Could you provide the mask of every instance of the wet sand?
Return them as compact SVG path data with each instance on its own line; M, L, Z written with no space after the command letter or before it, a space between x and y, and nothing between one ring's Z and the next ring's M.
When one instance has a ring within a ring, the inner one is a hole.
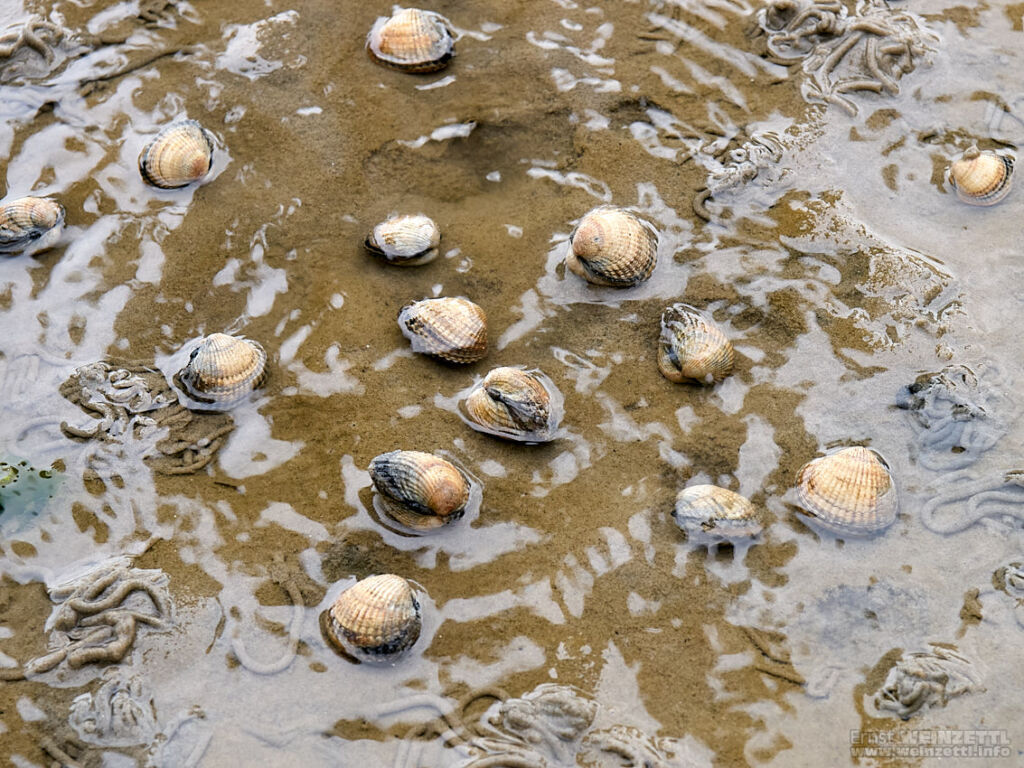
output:
M100 693L104 665L61 666L25 681L0 682L0 755L15 765L49 765L59 750L81 765L472 765L484 751L458 744L434 718L450 708L477 734L500 709L482 690L518 700L553 682L599 705L591 733L625 725L633 748L659 737L655 765L947 765L946 759L856 757L850 732L1005 730L1010 755L977 765L1016 765L1024 738L1018 723L1020 611L999 570L1024 559L1016 490L1005 509L954 533L970 504L955 493L969 482L998 489L1021 452L1016 393L1023 369L1011 317L1018 311L1020 189L990 209L962 205L943 178L947 162L970 145L1011 150L1024 140L1018 6L894 1L892 12L914 13L932 51L899 79L899 94L849 93L857 114L815 100L801 65L769 62L754 17L760 3L577 3L569 1L432 5L458 28L457 56L446 70L426 76L385 70L364 54L364 34L388 7L263 3L59 3L29 8L71 31L48 62L31 50L17 55L37 69L0 69L6 197L54 195L69 211L59 247L31 257L0 258L2 461L57 468L60 481L41 510L5 493L0 521L0 651L8 668L45 654L54 636L50 590L115 555L165 573L174 616L166 632L143 626L120 665L156 725L133 745L90 743L68 720L76 696ZM268 386L230 414L236 427L208 464L192 474L165 475L145 455L152 440L72 441L59 428L94 418L59 393L77 367L102 360L139 361L172 379L198 337L220 330L259 340L271 359ZM798 467L833 448L868 444L891 465L902 514L882 536L841 541L801 523L792 489ZM386 528L374 512L367 466L375 455L398 449L439 452L481 484L481 510L433 536L409 537ZM383 571L410 578L423 598L424 630L411 653L393 665L350 664L321 636L319 616L346 585ZM517 445L469 430L456 413L456 395L498 364L543 369L566 398L562 436L546 445ZM567 238L580 216L601 203L628 206L660 230L659 262L649 282L624 290L588 286L563 266ZM486 309L492 349L481 362L459 368L410 353L394 319L406 302L434 295L466 296ZM705 309L726 331L738 351L735 374L712 388L669 383L656 368L660 314L677 300ZM711 551L688 542L669 516L678 489L707 481L744 493L770 521L756 545ZM917 378L954 365L971 369L989 440L961 453L897 405ZM153 191L138 178L136 156L162 125L187 115L215 134L216 162L208 183L174 192ZM969 690L903 720L873 703L896 661L938 643L964 657ZM442 229L441 257L422 268L395 269L364 250L366 232L394 211L429 214ZM734 187L721 181L734 152L771 136L782 152ZM552 765L573 763L492 724L490 744ZM929 517L922 510L945 493L952 500ZM718 182L700 217L693 203ZM607 751L597 765L631 764Z

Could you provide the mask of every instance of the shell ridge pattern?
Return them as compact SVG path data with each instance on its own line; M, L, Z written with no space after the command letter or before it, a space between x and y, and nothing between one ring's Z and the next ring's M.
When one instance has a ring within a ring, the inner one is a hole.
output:
M866 448L852 447L808 462L798 473L798 497L802 512L834 532L850 535L869 535L882 531L894 522L898 511L898 501L888 468L874 452Z
M548 417L547 408L536 402L531 402L522 398L518 398L495 387L484 387L488 396L502 405L507 409L508 414L517 427L529 431L536 431L544 429L547 425Z
M209 132L197 121L189 119L171 124L160 131L142 151L139 157L138 167L143 179L152 186L163 189L173 189L187 186L200 181L207 176L212 168L215 147ZM195 152L197 143L201 143L201 151Z
M454 40L447 19L437 13L411 8L400 9L390 18L381 17L370 31L366 41L366 48L372 59L385 66L411 73L428 73L444 68L455 55Z
M659 367L665 377L676 383L691 381L707 384L721 381L732 373L735 363L735 354L731 343L723 330L700 311L684 303L678 303L666 308L662 316L658 355Z
M433 356L451 362L462 364L474 362L482 358L487 352L487 339L486 316L482 309L470 300L460 297L441 297L412 302L403 307L399 314L398 323L403 333L409 340L414 352Z
M414 468L411 462L396 454L400 452L393 454L387 454L378 461L374 461L371 466L371 473L374 481L382 493L399 501L416 512L423 515L430 515L434 513L429 507L418 500L408 481Z
M216 404L220 407L229 407L245 397L253 390L262 386L268 377L266 352L258 342L245 338L216 333L204 338L190 355L188 363L178 374L181 383L189 395L197 401Z
M659 235L653 225L628 210L614 206L599 206L583 216L570 236L566 264L568 269L593 284L622 288L632 287L650 278L656 264Z
M0 253L13 255L23 251L30 254L54 246L61 235L65 218L65 208L54 199L29 196L11 201L5 204L0 212Z
M419 603L406 580L392 573L368 577L350 587L339 596L330 610L330 630L345 650L365 658L376 659L398 653L413 645L418 638L422 623Z
M970 205L989 206L999 202L1009 193L1012 183L1014 160L1010 155L989 151L980 152L976 146L972 146L950 165L946 176L960 200Z

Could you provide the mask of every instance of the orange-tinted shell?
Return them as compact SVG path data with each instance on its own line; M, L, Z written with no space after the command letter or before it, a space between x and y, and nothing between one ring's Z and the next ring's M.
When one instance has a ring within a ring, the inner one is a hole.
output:
M253 341L220 333L214 333L204 339L191 354L189 361L179 374L180 381L188 393L198 400L217 404L226 407L235 403L264 382L266 377L266 354L261 345Z
M341 593L329 610L327 629L333 642L356 657L365 660L387 660L414 645L421 631L421 610L410 585L404 578L393 574L385 574L367 577Z
M34 253L53 246L59 239L64 226L65 210L62 205L53 199L29 196L13 200L0 206L0 254Z
M1004 198L1010 190L1013 170L1013 161L1011 157L990 151L979 151L977 147L971 147L959 158L952 163L948 172L948 178L961 201L972 205L985 206L995 204Z
M675 383L687 381L709 384L721 381L732 372L734 365L734 353L733 346L724 333L716 324L694 308L682 303L678 303L664 310L661 322L661 334L658 352L658 367L664 376Z
M543 442L551 440L558 427L562 415L561 396L545 375L512 367L499 367L491 371L470 393L464 402L470 426L480 431L520 442Z
M154 186L167 189L187 186L206 177L212 166L214 144L210 134L195 120L185 120L166 127L141 151L139 158L139 170L144 180Z
M850 447L809 462L800 469L797 476L797 498L802 512L814 523L837 534L849 536L868 536L882 531L895 521L898 511L898 500L896 490L888 468L876 453L864 447Z
M656 264L657 257L658 235L652 226L627 210L612 206L601 206L587 213L570 235L566 264L571 271L593 284L616 287L632 287L649 278Z
M413 351L433 356L454 363L473 363L484 357L487 351L487 338L486 315L480 307L467 299L459 297L442 297L413 302L403 307L399 314L398 322L402 332L410 341Z
M455 55L454 40L449 29L449 23L444 17L432 12L409 8L400 10L390 18L380 17L368 35L366 46L369 55L377 62L389 67L412 73L432 72L444 68Z
M369 472L385 511L399 523L418 530L427 530L440 527L460 518L469 500L470 484L458 468L446 460L429 453L414 451L394 451L375 457L370 463Z
M687 532L689 539L699 543L710 543L755 538L761 531L763 526L755 508L749 500L737 493L714 485L705 484L691 486L679 492L672 515L678 527Z

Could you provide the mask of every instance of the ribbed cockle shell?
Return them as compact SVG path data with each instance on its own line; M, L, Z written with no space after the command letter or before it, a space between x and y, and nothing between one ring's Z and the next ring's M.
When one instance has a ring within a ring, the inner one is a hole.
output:
M207 176L212 166L214 146L212 137L196 120L184 120L164 128L141 152L139 158L139 170L144 180L154 186L167 189L183 187L202 180Z
M699 543L716 543L726 541L737 541L754 538L761 532L763 525L754 507L748 499L732 491L713 485L705 484L691 486L679 492L672 515L679 528L687 532L689 540Z
M409 583L402 577L392 574L384 574L367 577L341 593L330 609L326 628L330 639L344 650L360 660L387 661L414 645L419 636L421 625L421 609Z
M663 312L658 353L658 366L663 375L671 381L678 383L689 381L705 384L712 384L722 380L732 372L734 364L734 353L733 346L720 328L702 313L689 305L678 303L669 307Z
M470 484L457 467L444 459L429 453L414 451L395 451L375 457L370 463L369 473L384 511L400 523L416 530L428 530L437 528L459 519L464 512L470 496Z
M188 393L197 400L225 407L230 407L264 382L266 377L266 354L261 345L253 341L220 333L214 333L204 339L192 353L187 364L179 373L180 381Z
M433 356L454 363L471 363L480 360L487 353L487 338L486 315L480 307L467 299L459 297L442 297L413 302L403 307L399 314L398 323L403 334L410 340L413 351Z
M991 151L981 151L973 145L949 166L948 178L961 201L972 205L985 206L994 204L1003 199L1010 190L1013 171L1013 158Z
M371 251L384 257L389 263L401 266L416 266L427 263L437 257L441 237L439 229L433 220L423 215L396 215L377 225L366 238L365 245Z
M62 232L65 218L65 209L56 201L50 198L24 197L2 204L0 211L0 253L10 255L21 253L29 254L41 251L53 246L59 239Z
M797 477L797 494L800 510L812 523L838 534L846 536L869 536L885 529L895 521L898 511L897 493L888 467L875 452L863 447L850 447L810 461L799 470Z
M562 396L547 377L539 371L527 371L512 367L501 367L492 370L470 393L464 403L470 426L477 430L515 441L526 442L545 442L551 440L559 425L562 414Z
M571 271L593 284L617 287L632 287L649 278L657 261L658 234L653 226L627 210L612 206L601 206L590 211L582 218L570 236L566 264Z
M366 48L371 58L383 65L407 72L418 73L432 72L444 68L455 55L454 41L448 20L433 12L410 8L401 9L389 18L385 17L378 18L367 38Z

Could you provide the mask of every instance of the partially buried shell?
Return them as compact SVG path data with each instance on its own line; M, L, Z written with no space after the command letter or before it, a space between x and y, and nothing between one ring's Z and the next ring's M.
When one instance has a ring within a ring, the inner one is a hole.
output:
M799 470L797 478L797 494L800 510L810 522L837 534L848 536L869 536L885 529L895 521L898 510L897 493L888 467L875 452L863 447L850 447L810 461Z
M185 120L166 127L141 151L139 158L139 170L144 180L154 186L166 189L183 187L203 179L207 176L212 166L214 144L211 136L196 120Z
M657 258L658 236L652 225L624 209L612 206L601 206L587 213L570 235L566 264L571 271L593 284L617 287L631 287L649 278L655 266Z
M454 41L448 20L436 13L409 8L399 10L392 16L378 18L367 38L366 48L371 58L385 66L413 73L432 72L444 68L455 55Z
M192 353L187 364L179 373L180 380L186 391L197 400L229 408L266 380L266 354L261 345L253 341L220 333L214 333L204 339Z
M387 661L414 645L419 636L421 628L421 609L409 583L402 577L392 574L383 574L365 578L343 592L329 609L326 626L329 638L342 649L361 660Z
M985 206L995 204L1004 198L1010 190L1013 171L1013 158L991 151L981 151L973 145L949 166L948 178L961 201L972 205Z
M477 430L515 441L526 442L545 442L551 440L559 425L562 414L562 396L541 371L534 372L512 367L499 367L491 371L470 393L464 403L470 426Z
M454 363L470 363L480 360L487 353L487 338L486 315L480 307L467 299L459 297L443 297L412 302L403 307L399 314L398 323L403 334L410 340L413 351L433 356Z
M41 251L53 246L59 239L62 232L65 218L65 209L56 201L50 198L24 197L3 204L0 210L0 253L13 255L20 253L30 254Z
M702 313L689 305L678 303L669 307L663 312L658 353L658 366L663 375L671 381L678 383L688 381L709 384L721 381L732 372L734 365L734 353L733 346L722 330Z
M418 530L436 529L460 518L464 512L470 496L470 484L458 468L446 460L428 453L415 451L394 451L375 457L370 463L369 472L384 511L399 523Z
M389 263L401 266L415 266L427 263L437 257L441 237L439 229L433 220L423 215L396 215L377 225L367 237L365 243L367 249L385 258Z
M679 492L672 515L678 527L688 534L688 539L697 543L716 543L726 541L737 541L754 538L761 532L763 525L752 503L740 494L714 485L706 484L691 486Z

